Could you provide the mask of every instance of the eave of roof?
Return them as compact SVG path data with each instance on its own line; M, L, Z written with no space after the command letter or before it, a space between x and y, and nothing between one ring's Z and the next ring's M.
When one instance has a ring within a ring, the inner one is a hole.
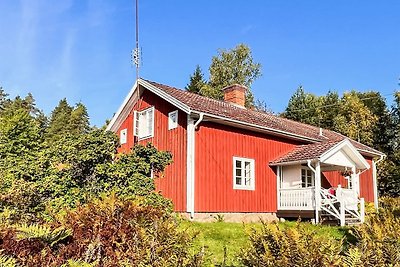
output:
M369 169L370 165L354 146L349 139L346 138L341 141L329 141L305 145L301 145L296 147L290 151L274 160L270 162L270 166L285 165L290 165L302 163L310 161L316 161L325 162L331 157L339 151L344 149L354 160L360 169Z

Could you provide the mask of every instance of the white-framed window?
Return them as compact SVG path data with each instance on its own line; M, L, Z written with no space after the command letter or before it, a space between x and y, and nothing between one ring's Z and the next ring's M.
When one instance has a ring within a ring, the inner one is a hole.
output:
M312 187L315 185L315 180L314 173L311 169L307 168L302 168L301 171L301 176L302 186L303 188Z
M235 189L250 190L254 190L255 188L255 166L254 159L243 158L237 157L233 157L233 188Z
M120 144L124 144L127 143L127 129L125 128L126 129L122 129L120 132Z
M174 110L176 111L169 112L168 115L168 129L170 130L176 128L177 128L178 124L178 110Z
M150 107L142 111L135 111L134 114L134 135L136 136L140 139L150 138L154 136L154 107Z
M349 189L353 189L354 186L352 177L351 176L351 175L343 177L347 180L347 188Z

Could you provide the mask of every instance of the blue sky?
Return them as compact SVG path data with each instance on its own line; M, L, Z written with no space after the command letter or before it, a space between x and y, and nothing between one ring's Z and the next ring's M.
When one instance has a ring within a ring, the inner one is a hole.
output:
M219 48L231 48L240 43L248 44L253 52L254 59L262 64L263 75L251 86L256 97L264 100L275 113L283 111L291 95L301 83L307 91L320 95L334 89L340 93L353 89L363 91L373 89L387 96L390 105L392 99L389 95L398 89L398 79L400 75L400 1L310 0L266 1L228 1L140 0L140 41L143 53L142 77L181 88L186 85L197 63L207 73L211 58ZM135 71L130 62L130 52L134 45L134 0L65 0L61 1L39 0L0 0L0 85L12 96L33 93L38 105L48 114L62 97L66 97L70 103L83 102L88 108L92 124L101 126L107 118L111 118L134 83Z

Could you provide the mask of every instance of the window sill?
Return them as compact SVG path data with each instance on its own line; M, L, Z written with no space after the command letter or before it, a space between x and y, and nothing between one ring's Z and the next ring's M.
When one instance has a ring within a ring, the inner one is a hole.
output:
M233 188L235 190L242 190L253 191L256 189L253 187L247 187L235 185Z
M142 137L138 137L138 141L140 141L152 138L155 136L152 135L150 136Z

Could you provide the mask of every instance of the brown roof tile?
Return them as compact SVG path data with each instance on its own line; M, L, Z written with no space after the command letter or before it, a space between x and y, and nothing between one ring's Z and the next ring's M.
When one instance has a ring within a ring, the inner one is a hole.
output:
M285 154L270 162L271 165L275 164L288 162L309 160L318 158L341 141L326 141L324 142L316 143L305 145L301 145L296 147L292 150Z
M241 108L229 103L223 101L212 99L169 86L146 80L147 82L160 89L195 111L202 112L221 117L256 126L284 132L316 141L326 142L331 141L338 142L348 137L330 130L323 129L323 136L320 135L320 128L288 119L272 114ZM350 139L349 139L354 146L358 149L377 154L382 154L382 153L370 147Z

